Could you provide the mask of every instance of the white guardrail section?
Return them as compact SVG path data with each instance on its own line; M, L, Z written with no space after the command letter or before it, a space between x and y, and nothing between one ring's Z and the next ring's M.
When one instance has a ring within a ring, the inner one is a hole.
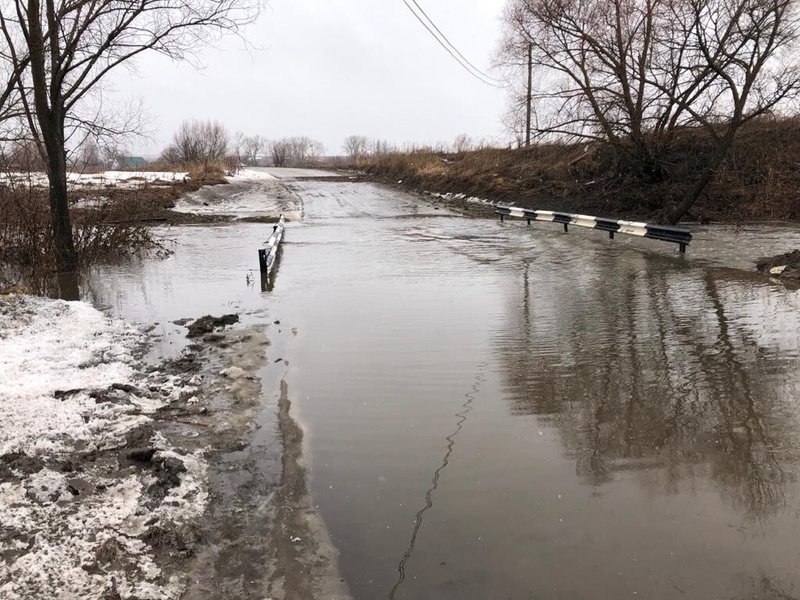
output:
M273 226L273 231L269 238L266 240L264 248L259 249L259 259L260 269L262 273L270 276L275 264L275 259L281 242L283 237L285 221L283 215L281 215L276 225Z
M571 225L608 231L610 239L614 238L615 233L620 233L664 241L678 244L681 253L685 253L687 245L692 241L692 234L688 229L642 222L610 219L585 215L565 213L541 210L535 210L497 205L495 213L500 215L501 222L507 216L526 219L528 223L532 221L553 222L563 224L565 233Z

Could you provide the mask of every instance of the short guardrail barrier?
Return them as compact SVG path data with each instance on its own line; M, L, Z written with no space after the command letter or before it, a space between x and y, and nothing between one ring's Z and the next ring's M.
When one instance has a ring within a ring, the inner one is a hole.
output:
M273 226L273 231L269 238L266 240L264 248L259 249L259 258L260 270L262 274L270 277L274 267L279 246L283 237L285 221L283 215L281 215L276 225Z
M681 253L685 253L687 245L692 241L692 234L688 229L677 227L630 221L610 219L600 217L541 210L534 210L497 205L495 213L500 215L501 222L507 216L526 219L529 224L534 221L561 223L566 233L570 225L603 230L609 232L609 237L613 240L616 233L620 233L664 241L678 244Z

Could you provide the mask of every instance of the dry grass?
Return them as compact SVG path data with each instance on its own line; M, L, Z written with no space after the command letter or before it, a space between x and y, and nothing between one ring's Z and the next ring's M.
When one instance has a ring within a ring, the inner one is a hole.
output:
M151 214L152 208L148 203L131 201L126 198L140 194L147 197L147 191L127 190L117 190L115 199L100 201L95 209L72 209L74 240L82 265L128 256L146 250L163 250L163 244L144 223L144 216ZM53 260L54 254L47 189L21 186L17 187L0 187L0 263L13 270L35 277L45 276L55 271Z
M227 183L226 177L227 167L224 163L210 162L212 163L194 163L186 166L189 176L191 180L206 185L223 184Z
M665 179L654 184L643 181L608 146L601 144L547 144L518 149L486 149L455 154L429 152L393 153L371 157L362 167L367 173L388 181L400 181L417 189L443 193L458 193L535 208L630 218L660 220L681 199L697 176L710 149L701 131L686 130L679 133L662 157ZM757 121L742 129L733 150L702 198L698 201L688 219L721 221L800 220L800 204L796 192L800 187L800 118Z

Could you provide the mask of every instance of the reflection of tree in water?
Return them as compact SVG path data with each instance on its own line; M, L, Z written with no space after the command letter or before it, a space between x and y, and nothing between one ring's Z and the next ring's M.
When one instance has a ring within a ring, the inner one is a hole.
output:
M533 414L557 427L580 476L593 485L602 485L622 472L633 472L644 485L670 493L698 477L714 479L727 499L753 518L767 515L783 506L788 464L796 458L790 443L798 424L788 399L787 380L798 367L796 359L781 361L778 350L760 341L761 330L768 325L763 317L731 318L728 311L741 315L747 304L726 300L725 290L739 284L721 281L712 271L679 267L662 259L613 252L600 258L599 264L567 264L557 271L541 262L524 265L520 295L512 298L519 317L512 330L500 333L497 338L513 414Z

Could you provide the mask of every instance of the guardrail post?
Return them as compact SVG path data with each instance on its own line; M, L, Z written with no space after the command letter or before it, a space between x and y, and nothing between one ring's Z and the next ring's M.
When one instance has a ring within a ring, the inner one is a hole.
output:
M564 232L568 232L568 225L567 223L563 223Z
M500 214L500 222L503 223L504 221L504 217L505 215L501 213Z
M687 245L684 243L680 243L679 246L679 250L681 254L685 254Z
M609 238L613 240L615 237L615 232L613 231L609 231Z

